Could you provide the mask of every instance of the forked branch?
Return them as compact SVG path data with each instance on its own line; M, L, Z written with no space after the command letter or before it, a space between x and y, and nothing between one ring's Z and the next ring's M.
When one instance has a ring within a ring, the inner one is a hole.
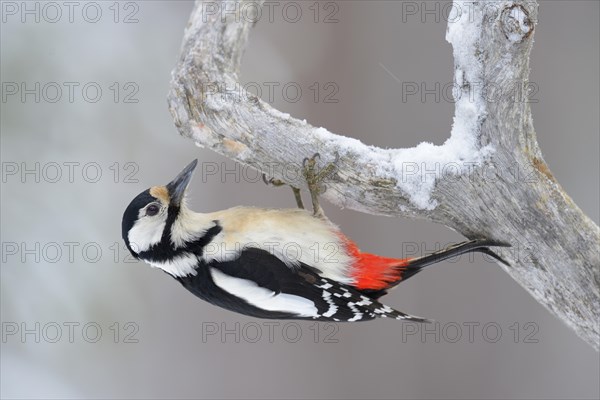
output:
M173 73L168 101L175 123L181 134L232 159L251 166L275 178L296 186L304 186L301 173L289 174L290 169L300 170L304 158L319 152L322 165L339 157L336 171L327 183L325 198L334 204L372 214L423 218L444 224L470 238L487 238L512 244L512 248L499 253L512 265L502 267L538 300L595 348L599 349L600 291L600 229L579 209L556 181L542 157L533 128L529 104L518 96L491 96L489 90L506 88L518 82L525 91L528 87L529 59L538 12L536 2L527 0L462 2L455 0L446 38L454 48L454 77L463 94L457 96L454 125L449 139L441 147L425 143L409 149L382 149L318 128L280 112L253 95L231 96L227 88L236 87L242 57L254 19L232 13L214 12L214 7L248 11L260 7L262 0L235 0L225 4L197 2L185 31L180 59Z

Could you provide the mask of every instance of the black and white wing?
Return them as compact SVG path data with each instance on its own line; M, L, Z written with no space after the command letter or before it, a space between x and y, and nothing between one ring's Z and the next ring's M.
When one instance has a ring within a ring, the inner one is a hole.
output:
M197 296L215 305L240 313L259 318L280 319L303 319L327 321L362 321L380 317L423 322L427 320L399 312L368 297L352 287L320 276L319 271L304 264L291 268L278 258L263 249L249 248L242 251L237 259L229 261L212 261L201 264L197 269L197 274L177 278L185 287Z

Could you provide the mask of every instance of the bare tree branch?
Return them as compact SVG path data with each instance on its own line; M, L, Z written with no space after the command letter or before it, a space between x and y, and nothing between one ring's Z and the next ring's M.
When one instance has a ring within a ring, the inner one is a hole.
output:
M357 140L334 134L282 113L252 95L231 96L230 88L239 87L239 68L252 24L252 18L214 12L218 4L197 2L185 32L180 60L174 71L168 100L171 113L181 134L224 155L296 186L304 186L298 169L305 157L320 153L322 164L338 159L336 172L327 183L326 199L337 205L373 214L422 218L442 223L469 238L488 238L510 243L513 247L500 253L512 266L503 268L538 300L595 348L599 349L600 291L600 230L574 203L557 182L544 161L537 143L527 96L530 54L537 15L537 3L525 0L466 2L455 0L446 39L454 46L455 82L463 92L457 95L455 120L450 137L442 147L424 143L410 149L383 149L366 145ZM262 4L253 0L234 0L227 8L241 10L245 3ZM518 90L499 90L513 86Z

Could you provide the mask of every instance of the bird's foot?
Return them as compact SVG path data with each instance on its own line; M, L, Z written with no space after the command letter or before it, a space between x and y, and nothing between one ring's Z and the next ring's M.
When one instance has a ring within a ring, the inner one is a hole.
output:
M322 209L319 203L319 196L326 191L326 186L322 183L334 173L337 167L336 164L339 159L339 156L336 152L336 161L329 163L321 170L317 170L317 159L321 156L317 153L310 158L305 158L303 161L303 172L311 197L313 209L313 215L320 218L326 218Z
M287 185L286 183L280 180L273 178L267 179L266 175L263 173L262 178L263 176L263 182L268 185L272 185L276 187L281 187L279 186ZM292 189L295 199L297 205L299 209L304 209L304 207L300 192L300 189L297 188L293 186L289 185Z

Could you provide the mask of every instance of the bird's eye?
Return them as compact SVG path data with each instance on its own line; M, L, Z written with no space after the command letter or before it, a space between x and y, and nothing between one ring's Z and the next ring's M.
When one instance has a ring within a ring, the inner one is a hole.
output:
M155 204L152 204L148 206L146 210L146 215L149 216L153 216L157 214L160 210L159 206Z

